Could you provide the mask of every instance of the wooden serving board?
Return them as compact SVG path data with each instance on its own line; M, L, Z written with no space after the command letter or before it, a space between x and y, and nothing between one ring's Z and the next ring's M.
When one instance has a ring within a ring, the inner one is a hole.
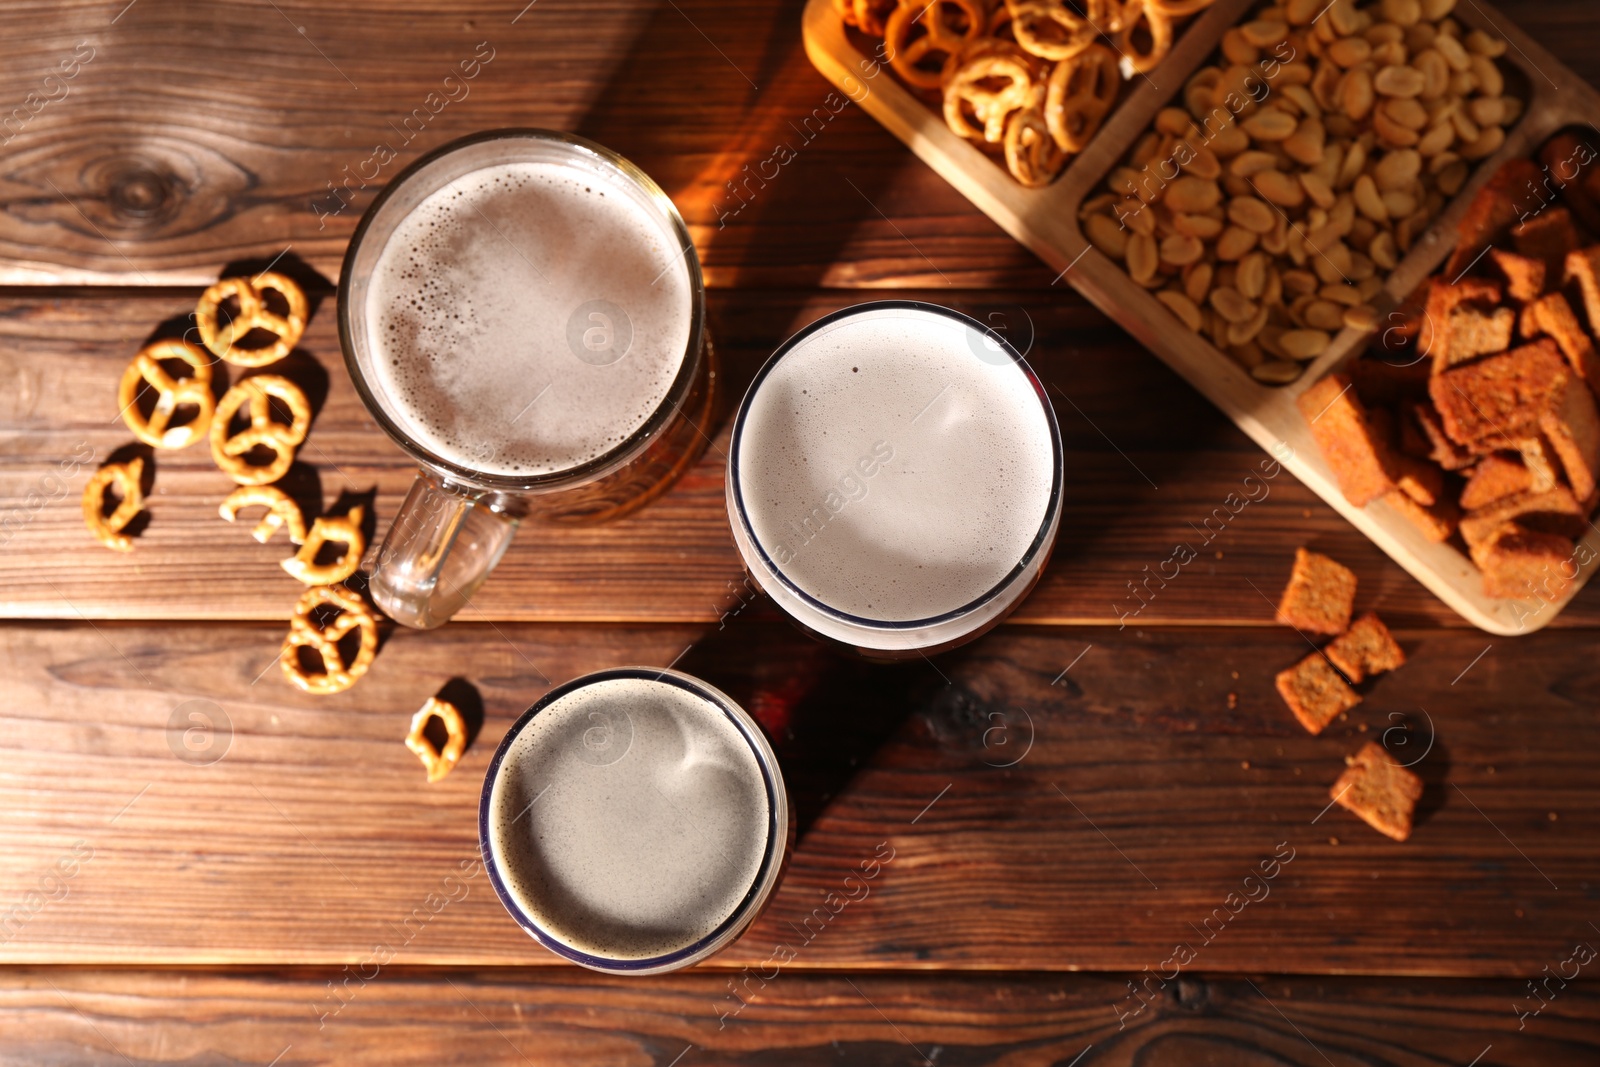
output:
M816 68L1023 245L1206 396L1238 426L1444 602L1477 627L1506 637L1528 633L1549 623L1591 575L1600 556L1600 529L1592 525L1583 541L1588 561L1559 601L1497 599L1484 596L1478 571L1457 548L1427 541L1411 523L1381 500L1360 509L1349 504L1320 454L1294 401L1301 391L1361 354L1371 334L1346 328L1294 383L1282 387L1261 384L1203 337L1190 331L1119 265L1090 244L1078 225L1078 209L1216 48L1224 31L1239 22L1259 0L1220 0L1179 31L1172 51L1148 77L1132 82L1100 131L1050 187L1025 189L991 158L949 129L940 114L902 85L876 57L863 54L845 33L830 0L809 0L802 20L806 50ZM1503 148L1483 163L1390 276L1378 299L1380 313L1386 313L1439 268L1454 246L1457 221L1490 175L1507 159L1531 156L1552 133L1600 113L1600 94L1483 0L1466 0L1452 14L1464 25L1504 37L1511 44L1501 61L1522 73L1527 87L1525 115L1509 130Z

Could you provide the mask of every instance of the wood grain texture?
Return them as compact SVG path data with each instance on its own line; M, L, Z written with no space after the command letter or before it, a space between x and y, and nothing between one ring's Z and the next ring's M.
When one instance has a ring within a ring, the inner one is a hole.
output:
M829 102L830 86L809 66L800 44L800 0L758 5L683 2L544 0L524 10L524 0L474 5L469 14L414 0L339 5L224 3L57 4L28 0L0 11L0 140L10 136L0 168L0 283L201 284L228 260L272 257L288 246L332 278L360 210L383 182L422 152L468 132L512 124L574 129L634 158L672 194L690 223L714 286L1047 286L1053 275L854 106ZM1600 69L1600 38L1583 5L1518 0L1500 5L1506 14L1592 83ZM60 66L82 42L94 56L63 81ZM493 56L464 82L459 65L479 55ZM342 211L329 183L352 190ZM395 159L379 165L378 145L393 149Z
M1024 292L913 293L946 301L1013 330L1051 390L1067 449L1067 495L1060 540L1044 579L1014 617L1031 622L1261 624L1269 621L1296 544L1310 544L1355 568L1362 585L1361 601L1394 622L1461 627L1464 623L1286 471L1260 479L1267 456L1193 391L1075 297L1043 298ZM298 586L278 568L286 543L262 546L216 517L216 506L231 488L203 445L156 455L149 524L128 556L102 550L83 529L78 497L90 470L134 439L117 417L116 382L133 353L158 326L182 332L194 292L0 298L0 367L15 385L0 404L0 612L13 617L286 619ZM462 619L711 622L739 603L743 569L728 528L723 483L730 408L763 360L793 329L857 300L851 294L745 292L715 296L710 318L722 361L723 402L704 457L673 489L628 519L602 526L528 525ZM373 494L374 534L385 532L415 470L374 424L354 393L339 354L331 299L323 299L301 349L281 366L308 390L318 414L290 487L309 509L331 507L342 494ZM1560 627L1600 623L1600 591L1586 590L1554 622ZM1181 541L1200 556L1167 583L1159 575ZM62 464L95 456L60 483Z
M1272 969L1283 972L1535 976L1591 931L1593 887L1600 879L1600 785L1591 768L1595 748L1593 632L1546 631L1489 651L1477 633L1399 631L1411 662L1368 687L1367 702L1315 739L1293 721L1272 689L1272 674L1306 653L1291 630L1000 629L961 653L892 668L837 657L792 630L742 617L710 636L693 629L454 624L436 633L393 632L368 677L346 694L318 700L289 689L274 666L281 628L257 624L13 623L0 631L5 710L0 808L8 828L8 861L0 871L4 962L359 965L382 942L402 965L548 963L554 959L513 926L481 875L462 876L476 855L475 811L484 767L510 720L552 683L607 665L672 663L729 691L774 734L801 833L785 879L766 914L717 964L760 968L786 945L796 968L1159 971L1181 942L1195 951L1187 973ZM1327 803L1344 756L1381 735L1426 781L1413 840L1399 846ZM411 711L453 676L477 687L484 723L455 774L432 788L400 741ZM223 758L204 766L180 759L190 710L232 723ZM848 876L883 852L893 854L869 883ZM64 857L72 877L49 874Z
M1526 991L1512 981L1185 978L1121 1031L1108 1005L1126 991L1121 976L1009 975L992 977L781 974L723 1027L726 976L702 973L625 981L573 972L381 970L341 991L343 1008L324 1020L327 975L313 970L267 973L24 968L0 977L0 1058L16 1063L83 1064L277 1063L278 1067L361 1064L406 1065L779 1065L790 1067L940 1064L1004 1067L1213 1067L1318 1067L1466 1065L1476 1056L1493 1067L1545 1067L1591 1061L1600 1050L1600 998L1593 983L1571 983L1520 1031L1510 1004Z

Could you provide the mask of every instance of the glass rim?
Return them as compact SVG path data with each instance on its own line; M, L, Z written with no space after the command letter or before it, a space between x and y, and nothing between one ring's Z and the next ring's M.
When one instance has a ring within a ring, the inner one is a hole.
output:
M506 732L488 766L480 798L478 827L481 858L498 898L515 922L539 943L565 960L605 973L646 975L681 969L710 956L739 937L769 899L778 882L788 850L789 818L787 791L773 750L755 720L727 694L698 678L669 668L619 667L588 673L551 689L519 716ZM762 860L749 889L729 915L708 934L687 946L656 956L633 960L620 960L588 953L569 945L542 927L524 911L502 879L494 854L489 827L491 805L501 766L512 745L538 713L566 695L594 683L616 679L651 680L675 686L720 709L747 742L759 768L768 800L767 839Z
M587 483L618 469L634 458L672 419L692 391L705 350L705 286L698 255L683 218L672 200L648 174L622 155L578 135L535 127L506 127L467 135L430 150L403 168L381 190L362 213L343 256L336 294L336 318L345 367L363 404L386 434L415 460L455 481L493 492L530 492L559 489ZM672 384L648 419L629 436L601 455L571 468L523 477L479 471L438 456L392 418L356 360L350 296L355 262L376 218L394 195L436 162L459 151L486 143L517 140L564 146L603 165L640 189L663 214L689 272L691 316L688 344Z
M1000 333L959 311L925 301L894 299L865 302L833 312L804 327L782 343L756 374L746 392L735 415L727 467L728 487L741 528L764 569L782 583L785 590L832 620L867 629L894 632L930 628L958 620L981 609L1006 593L1050 544L1057 522L1063 490L1064 452L1057 419L1042 382L1022 355ZM965 604L935 615L913 620L883 620L859 616L828 604L800 587L776 562L755 532L749 518L740 477L741 448L747 413L759 388L784 357L805 340L842 320L866 313L894 310L926 312L963 324L997 344L1023 374L1036 395L1046 419L1052 448L1052 482L1043 520L1017 563L991 588Z

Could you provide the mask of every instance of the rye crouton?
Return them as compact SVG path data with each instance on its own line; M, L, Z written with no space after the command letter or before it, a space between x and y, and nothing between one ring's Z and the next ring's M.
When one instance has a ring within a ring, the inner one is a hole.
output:
M1587 516L1593 502L1577 500L1566 486L1558 486L1545 492L1528 492L1504 498L1488 506L1470 512L1460 520L1460 533L1469 550L1485 543L1500 527L1513 520L1529 529L1573 539L1580 536L1587 526Z
M1510 351L1452 368L1432 377L1429 391L1446 433L1456 442L1470 447L1505 442L1534 433L1543 414L1559 405L1571 374L1552 340L1543 338Z
M1544 176L1540 167L1529 159L1521 158L1507 161L1494 173L1470 204L1458 225L1458 242L1442 272L1445 277L1457 278L1478 261L1487 247L1500 243L1507 232L1526 212L1538 206L1537 186Z
M1568 253L1564 263L1563 281L1570 282L1574 280L1578 282L1584 304L1588 325L1591 330L1600 330L1600 244Z
M1556 601L1565 593L1577 571L1573 560L1576 549L1572 539L1555 534L1531 530L1516 523L1505 523L1472 550L1472 557L1482 573L1485 596L1497 598L1525 599L1536 597L1549 601Z
M1310 734L1317 735L1339 715L1360 703L1362 699L1329 664L1320 652L1313 652L1293 667L1279 673L1275 680L1278 691L1294 715Z
M1458 361L1451 351L1453 314L1463 308L1478 305L1482 311L1490 311L1502 301L1502 290L1499 282L1474 277L1460 279L1454 283L1447 283L1436 277L1429 282L1416 344L1419 352L1427 354L1432 360L1431 371L1436 374Z
M1309 424L1313 436L1324 458L1333 472L1342 492L1353 505L1361 507L1394 487L1386 468L1386 447L1369 420L1365 407L1353 391L1351 378L1342 374L1330 374L1299 395L1297 405Z
M1553 276L1562 271L1567 255L1578 248L1579 238L1570 213L1565 207L1549 208L1512 227L1510 233L1518 254L1544 261L1549 275Z
M1597 410L1593 394L1581 382L1574 380L1569 385L1558 408L1544 413L1540 424L1545 438L1558 457L1574 495L1581 500L1595 493L1600 472L1600 414Z
M1539 299L1529 306L1528 310L1534 317L1539 333L1547 335L1555 341L1576 374L1586 382L1592 392L1600 389L1600 357L1591 338L1581 325L1565 296L1559 293L1553 293Z
M1548 270L1544 260L1501 249L1492 249L1490 255L1506 281L1506 295L1519 303L1525 304L1535 301L1543 294Z
M1444 430L1437 411L1431 403L1415 405L1410 412L1413 420L1428 441L1431 449L1426 458L1448 471L1460 470L1472 465L1477 457L1473 452L1458 445Z
M1327 645L1323 650L1328 659L1354 684L1359 684L1370 676L1396 669L1405 663L1405 654L1376 613L1368 612L1356 620L1346 632Z
M1522 461L1499 454L1491 454L1483 459L1473 470L1459 497L1460 506L1469 510L1480 509L1508 497L1531 490L1534 478Z
M1559 461L1553 450L1542 436L1536 435L1518 439L1508 442L1519 454L1531 478L1530 489L1536 493L1543 493L1555 487L1558 481L1557 466Z
M1452 310L1449 319L1448 341L1436 354L1435 367L1442 368L1468 361L1482 355L1504 352L1510 347L1517 322L1517 312L1508 306L1487 311L1468 306Z
M1330 789L1330 798L1375 829L1397 841L1405 841L1411 835L1415 805L1423 790L1422 780L1409 769L1402 766L1377 742L1369 741L1353 756L1346 758L1347 768Z
M1330 557L1299 547L1296 554L1290 577L1277 609L1276 620L1306 633L1337 635L1349 627L1357 581L1354 573Z
M1409 521L1430 541L1440 543L1446 541L1457 528L1461 516L1458 507L1448 500L1441 499L1432 505L1424 505L1406 493L1397 489L1385 495L1382 499Z

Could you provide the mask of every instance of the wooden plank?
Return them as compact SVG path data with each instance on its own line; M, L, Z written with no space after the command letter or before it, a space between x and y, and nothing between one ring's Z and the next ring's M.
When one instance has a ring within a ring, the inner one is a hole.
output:
M1074 297L1044 298L1023 292L912 293L946 301L1014 331L1051 389L1067 449L1067 497L1059 546L1041 583L1016 616L1030 622L1261 624L1269 621L1296 544L1312 544L1357 569L1363 600L1395 621L1461 626L1463 622L1286 472L1261 479L1266 456L1172 373L1130 346L1123 334ZM216 518L216 506L231 488L202 445L159 455L150 523L129 556L99 549L83 529L78 497L91 467L133 440L117 417L116 384L132 353L160 323L181 327L195 294L186 292L0 298L0 366L15 385L0 404L0 613L22 617L284 619L299 587L278 568L285 544L261 546ZM463 619L709 622L739 603L743 569L727 526L723 483L729 409L763 359L796 327L856 300L850 293L742 293L715 296L711 316L727 388L712 443L699 463L670 492L635 515L605 526L529 525ZM285 365L320 406L292 486L313 507L329 507L344 493L373 495L377 532L386 530L414 469L375 426L353 391L339 354L331 299L317 310L301 351ZM1584 591L1557 620L1558 626L1600 623L1600 592ZM1172 580L1174 546L1182 541L1199 555Z
M759 967L788 947L795 968L1161 971L1180 943L1194 953L1187 970L1413 975L1534 976L1592 930L1588 890L1600 877L1600 786L1591 764L1596 747L1594 633L1546 630L1511 647L1468 632L1400 630L1410 663L1368 687L1367 702L1319 737L1309 737L1279 703L1271 675L1305 654L1305 641L1287 629L1000 629L961 653L891 668L838 657L791 629L738 617L725 629L455 624L435 633L393 632L368 677L350 692L322 700L290 690L273 667L282 628L257 624L11 623L2 629L0 805L9 859L0 869L1 962L105 964L341 964L362 962L378 940L402 939L404 964L545 964L553 959L515 927L472 865L480 775L509 721L552 683L607 665L673 663L726 689L762 719L776 739L801 837L770 909L718 965ZM1381 735L1426 781L1414 838L1396 845L1327 803L1344 755ZM452 777L431 788L401 741L410 712L453 675L475 684L485 709L482 729ZM178 758L190 710L232 723L224 757L204 767ZM870 885L845 877L882 849L893 853ZM433 893L452 898L413 927L405 924ZM815 679L809 695L796 700L795 680Z
M1403 1067L1474 1062L1511 1067L1587 1062L1600 1052L1600 998L1592 981L1565 985L1523 1028L1509 1005L1530 1000L1523 983L1514 981L1187 978L1119 1032L1112 1005L1126 993L1123 976L1063 975L944 976L779 974L725 1025L726 975L699 973L626 981L576 972L418 971L367 968L334 999L321 972L240 973L20 968L0 978L0 1058L53 1065L211 1062L225 1050L231 1062L284 1065L413 1064L598 1065L615 1063L839 1065L926 1063L1202 1067L1215 1064L1318 1067L1381 1063Z
M226 261L272 257L289 246L332 279L358 213L379 185L422 152L468 132L509 124L575 129L634 158L672 194L691 224L713 285L963 286L1048 285L1053 275L857 108L845 104L810 66L800 45L800 0L768 5L558 0L501 0L464 14L414 0L339 4L165 3L130 6L26 0L0 10L0 139L9 138L0 171L0 283L20 284L102 281L120 284L203 283ZM1505 14L1582 75L1596 81L1600 39L1584 2L1519 0L1501 5ZM69 80L60 77L82 41L93 53ZM461 81L461 64L474 62L486 43L475 77ZM328 188L351 189L347 208Z

